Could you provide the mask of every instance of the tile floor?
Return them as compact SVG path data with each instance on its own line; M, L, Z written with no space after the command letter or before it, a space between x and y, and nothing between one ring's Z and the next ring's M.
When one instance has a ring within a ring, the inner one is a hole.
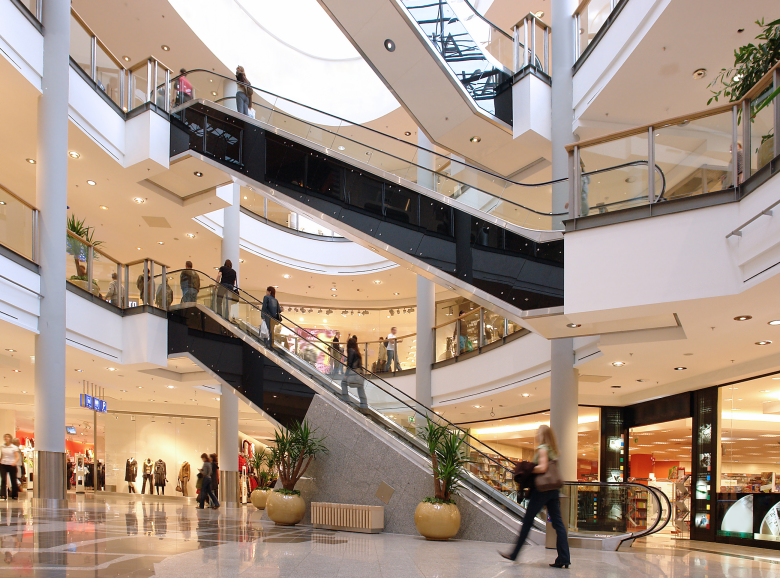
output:
M463 578L565 576L602 578L665 577L700 577L707 578L780 576L780 551L740 549L725 553L720 544L647 542L617 553L580 550L572 550L573 567L568 571L548 568L556 553L540 547L526 546L517 564L508 563L495 554L500 545L481 542L427 542L421 538L390 534L368 535L317 530L307 527L276 527L254 509L226 510L196 510L194 504L170 499L79 496L71 495L68 509L33 509L29 501L0 502L0 577L88 578L93 577L229 578L311 578L346 577L387 578Z

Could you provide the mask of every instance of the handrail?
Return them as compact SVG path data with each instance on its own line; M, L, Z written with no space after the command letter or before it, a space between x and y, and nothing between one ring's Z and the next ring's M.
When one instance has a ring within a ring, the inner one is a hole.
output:
M5 276L0 273L0 278L17 286L29 292L34 294L43 300L44 296L43 295L21 284L16 281Z
M0 185L0 190L1 190L15 199L24 205L28 208L34 211L38 211L38 209L34 206L14 193L9 189L1 184Z
M465 4L469 6L475 15L482 20L491 27L508 38L508 39L512 40L512 36L496 25L490 21L480 13L477 10L470 2L469 0L462 0Z
M752 100L763 93L773 80L774 71L780 68L780 62L777 62L756 84L753 88L740 99L729 103L683 115L673 117L600 136L566 145L566 150L571 153L575 147L584 148L632 136L645 135L650 128L656 129L676 125L688 121L697 120L727 112L737 105L741 105Z
M773 216L773 212L772 209L780 204L780 199L770 205L765 209L726 235L726 240L732 236L742 236L742 231L745 227L761 217L762 216Z

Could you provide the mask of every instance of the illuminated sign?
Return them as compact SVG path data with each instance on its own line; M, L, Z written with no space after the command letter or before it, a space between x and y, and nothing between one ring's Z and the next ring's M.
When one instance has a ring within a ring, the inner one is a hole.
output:
M107 413L107 402L87 394L80 394L80 406L89 409L102 413Z

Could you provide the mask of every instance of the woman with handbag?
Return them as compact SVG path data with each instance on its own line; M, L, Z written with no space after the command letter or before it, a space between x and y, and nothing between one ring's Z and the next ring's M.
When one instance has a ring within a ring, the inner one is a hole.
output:
M363 375L362 364L362 356L360 353L357 342L357 335L352 335L347 342L347 367L345 376L341 382L342 390L342 399L349 403L349 395L348 388L351 387L357 388L361 409L368 409L367 399L364 385L365 379Z
M515 547L511 554L499 552L502 557L512 561L516 559L533 525L536 516L545 506L557 537L556 547L557 551L557 558L551 567L560 568L568 568L570 564L570 554L567 536L560 509L559 490L564 485L557 466L558 454L558 448L555 435L552 429L546 425L541 425L536 432L536 453L534 459L535 466L532 471L535 477L521 530Z

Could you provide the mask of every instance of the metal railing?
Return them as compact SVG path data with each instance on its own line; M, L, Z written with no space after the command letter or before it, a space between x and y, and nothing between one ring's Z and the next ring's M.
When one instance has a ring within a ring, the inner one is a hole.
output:
M515 73L530 65L549 76L551 72L550 65L550 37L551 27L534 14L529 13L513 27L514 51L514 69Z
M574 21L574 50L575 48L574 60L576 61L595 38L599 31L608 21L610 16L615 8L620 2L620 0L582 0L576 9L573 15Z
M742 184L780 154L780 143L776 137L780 123L780 96L769 104L765 102L780 85L780 63L778 63L739 101L570 144L566 148L569 153L569 209L571 218L647 205L714 192L733 190L738 199L741 192Z

